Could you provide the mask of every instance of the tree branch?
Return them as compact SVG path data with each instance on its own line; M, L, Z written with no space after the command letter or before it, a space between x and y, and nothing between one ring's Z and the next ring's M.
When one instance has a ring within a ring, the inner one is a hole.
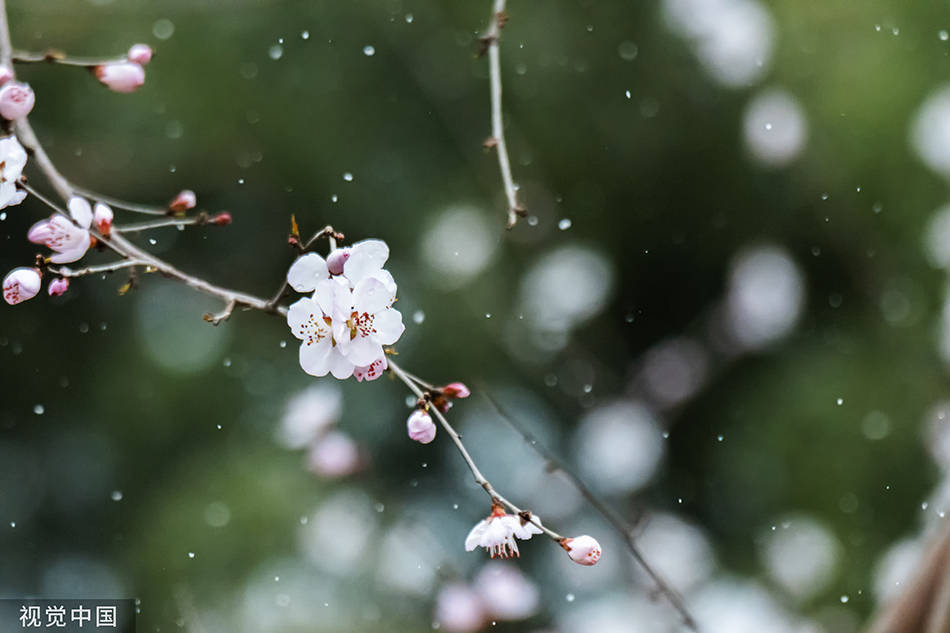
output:
M488 29L481 39L483 51L487 50L489 61L491 118L492 137L486 141L486 147L495 149L497 156L508 207L507 218L507 228L512 229L516 224L519 217L525 215L525 208L517 201L517 190L513 180L503 125L502 104L502 87L499 40L501 30L507 22L506 0L494 0L493 10Z

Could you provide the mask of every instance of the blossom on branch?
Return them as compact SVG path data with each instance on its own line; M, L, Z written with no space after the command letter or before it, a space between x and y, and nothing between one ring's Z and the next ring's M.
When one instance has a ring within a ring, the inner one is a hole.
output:
M287 317L289 326L296 337L301 340L300 364L307 373L318 377L330 373L340 380L355 375L358 381L377 379L387 367L383 346L395 343L404 331L401 314L391 306L396 300L396 285L392 275L382 269L388 256L388 247L380 240L368 240L350 246L342 264L338 248L331 255L331 262L340 273L332 273L327 261L317 254L309 253L297 259L287 273L287 283L298 292L313 292L311 297L302 299L290 306Z
M2 286L4 299L9 305L14 305L32 298L38 294L41 284L41 277L38 269L32 268L21 267L13 270L4 278Z
M0 89L0 116L7 120L12 121L20 119L28 115L32 110L35 103L35 94L31 87L27 84L16 81L7 81Z
M16 184L20 179L27 160L26 152L15 136L0 137L0 209L5 207L19 204L26 196L26 191L18 190Z
M153 56L153 51L149 45L140 43L132 46L127 53L127 57L129 61L136 63L142 66L147 65Z
M579 537L566 538L561 541L561 545L567 552L571 560L582 565L589 566L595 565L600 559L602 551L600 545L597 540L588 535L577 536Z
M49 282L48 287L48 292L49 296L62 296L68 290L69 284L68 278L63 277L59 277Z
M491 515L474 526L465 540L465 551L471 551L478 547L483 547L489 552L492 558L500 558L504 559L521 556L515 539L528 540L532 535L543 533L539 526L542 521L535 515L531 515L531 521L527 521L516 515L507 514L502 506L497 503L493 505Z
M91 237L88 230L92 223L93 213L88 201L80 197L72 197L67 204L72 220L62 215L53 215L49 219L38 222L32 226L28 233L28 238L31 242L45 245L57 253L49 259L54 263L69 263L77 261L84 256L91 243Z
M121 61L100 65L94 67L93 71L97 79L111 90L121 93L132 93L145 83L145 71L141 64L130 61Z
M434 439L436 434L436 427L429 414L421 409L416 409L409 417L407 421L407 429L409 437L415 441L425 444L431 443Z
M107 205L101 202L97 202L94 207L93 220L99 232L105 235L109 235L111 231L111 227L114 219L114 214L111 208Z

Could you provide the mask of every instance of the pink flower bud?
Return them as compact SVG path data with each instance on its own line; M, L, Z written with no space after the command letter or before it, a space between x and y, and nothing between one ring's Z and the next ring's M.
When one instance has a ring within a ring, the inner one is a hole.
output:
M220 226L224 226L232 224L232 217L230 213L226 212L221 212L214 216L209 220L209 223L215 225Z
M570 558L576 563L587 566L591 566L597 563L601 556L601 548L599 543L592 537L588 535L583 535L578 537L566 538L561 542L562 547L566 550Z
M434 440L436 433L436 427L429 414L420 409L416 409L409 417L407 423L407 428L409 437L414 440L423 444L428 444Z
M4 65L0 65L0 85L3 84L14 78L14 74L12 70L9 66Z
M14 305L32 298L36 296L40 290L41 282L40 272L34 268L19 267L13 270L4 278L2 286L4 299L9 305Z
M15 81L7 81L0 89L0 116L7 120L15 120L20 119L28 115L33 109L35 102L35 96L31 87L27 84Z
M129 50L127 56L128 60L139 64L143 66L148 64L152 57L153 51L148 45L139 43L132 46Z
M468 398L471 394L470 390L464 383L458 382L453 382L441 388L441 392L446 396L450 398Z
M48 294L51 296L61 296L66 292L69 286L69 279L60 277L49 282L48 289Z
M100 233L107 236L110 234L114 216L114 214L110 207L100 202L96 202L94 209L93 220Z
M125 61L96 66L94 70L95 75L99 81L115 92L126 93L133 92L144 84L145 78L144 68L140 64L130 61Z
M346 247L336 249L329 254L326 261L329 272L333 275L339 275L343 274L344 266L350 255L350 248Z
M197 203L196 195L194 191L188 190L182 190L169 204L168 208L172 211L177 212L183 212L194 208Z

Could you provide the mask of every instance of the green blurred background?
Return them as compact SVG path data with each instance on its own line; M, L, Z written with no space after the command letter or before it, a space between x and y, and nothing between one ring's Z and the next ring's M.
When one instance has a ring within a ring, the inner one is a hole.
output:
M16 70L38 93L32 124L60 168L76 183L123 198L162 204L184 187L197 190L201 208L234 214L230 228L150 231L138 241L191 273L261 296L272 294L294 256L285 244L291 213L307 232L329 223L353 240L376 237L387 241L407 331L397 346L403 366L435 382L466 381L476 393L451 412L495 486L566 534L590 532L606 546L601 566L581 569L540 538L524 545L519 566L540 591L540 606L530 620L485 626L497 631L679 630L608 528L506 426L482 395L489 392L571 464L643 533L643 544L711 631L854 631L913 559L919 531L950 505L932 493L942 479L947 354L941 347L947 281L936 211L946 200L950 115L940 103L925 117L920 108L947 78L950 10L939 3L709 1L511 1L502 43L505 110L513 172L530 217L507 233L496 157L481 147L489 132L487 62L474 56L490 12L488 1L10 0L14 45L31 51L54 47L78 55L112 55L139 41L156 48L145 86L132 96L110 93L82 70L41 65ZM279 318L244 312L215 329L200 320L216 303L150 274L126 297L116 293L125 277L77 280L62 299L44 297L0 311L0 591L4 595L137 597L142 631L420 631L437 626L432 601L444 581L471 578L485 558L461 548L466 532L489 508L444 436L423 447L405 438L406 389L391 380L344 384L339 426L363 447L369 465L349 478L319 478L274 438L291 398L314 382L297 365L295 341ZM30 199L0 216L6 270L33 260L24 232L47 211Z

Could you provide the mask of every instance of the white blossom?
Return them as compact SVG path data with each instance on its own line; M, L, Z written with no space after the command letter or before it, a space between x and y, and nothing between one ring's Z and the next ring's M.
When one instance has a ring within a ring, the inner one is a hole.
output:
M26 196L26 191L18 190L16 184L19 180L27 161L27 153L14 135L0 138L0 208L19 204Z
M465 540L465 551L471 551L478 547L483 547L489 552L492 558L500 558L504 559L521 556L515 539L528 540L535 534L541 534L542 530L538 526L542 523L536 515L532 515L532 521L525 522L519 516L507 514L501 506L495 505L491 515L474 526Z

